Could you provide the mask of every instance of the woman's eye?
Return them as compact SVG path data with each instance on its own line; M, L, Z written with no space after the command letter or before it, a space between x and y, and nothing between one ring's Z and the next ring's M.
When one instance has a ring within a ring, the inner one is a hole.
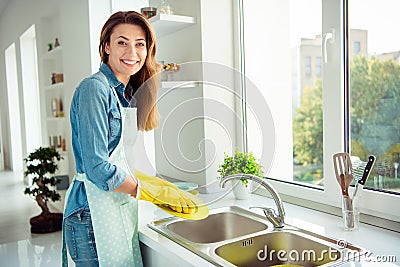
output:
M126 42L123 41L119 41L118 44L121 45L127 45Z
M141 46L141 47L146 45L143 43L137 43L137 46Z

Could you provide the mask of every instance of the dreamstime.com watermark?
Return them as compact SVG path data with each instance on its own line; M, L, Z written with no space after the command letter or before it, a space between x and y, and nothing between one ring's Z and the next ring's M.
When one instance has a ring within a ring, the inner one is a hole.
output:
M338 248L328 247L328 249L319 250L309 249L299 250L293 249L288 251L283 249L277 250L272 249L270 250L266 244L263 249L262 249L257 252L257 259L260 261L269 261L290 262L314 262L323 264L336 261L357 262L365 261L365 262L388 263L396 263L397 259L395 255L373 255L373 253L369 251L365 252L354 250L348 247L348 243L344 240L338 240L336 246Z

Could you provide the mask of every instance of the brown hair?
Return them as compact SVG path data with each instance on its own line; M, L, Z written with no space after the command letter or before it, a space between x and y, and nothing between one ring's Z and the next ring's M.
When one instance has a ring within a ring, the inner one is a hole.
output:
M131 24L140 26L146 34L147 55L145 63L141 69L135 74L131 76L129 83L131 86L126 87L131 89L126 91L127 97L131 99L134 94L137 102L137 126L139 130L144 130L148 131L157 127L159 123L159 115L156 104L157 94L159 83L158 74L161 68L155 57L156 55L156 37L152 26L144 16L134 11L122 11L112 14L104 25L101 32L99 49L101 61L106 64L108 63L108 55L105 51L106 44L110 44L110 37L115 27L121 24Z

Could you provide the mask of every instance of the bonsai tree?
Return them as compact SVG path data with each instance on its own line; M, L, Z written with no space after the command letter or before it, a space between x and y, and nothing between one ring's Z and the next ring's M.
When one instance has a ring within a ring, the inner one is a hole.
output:
M255 157L252 152L247 153L238 151L240 150L236 148L234 155L230 156L226 153L224 153L224 161L219 167L218 171L220 175L219 179L233 174L249 174L257 176L263 178L264 174L263 171L263 167ZM242 185L247 186L248 182L247 178L241 178Z
M56 201L60 200L60 196L56 190L50 190L48 186L53 186L57 184L58 180L50 175L54 174L58 167L56 162L62 159L59 153L53 148L45 147L41 147L29 154L29 156L23 160L26 162L27 169L23 175L32 177L32 185L25 189L24 194L32 195L42 210L41 214L35 217L31 218L30 222L32 226L31 231L38 233L51 232L56 230L60 227L55 226L54 220L59 220L60 214L50 212L48 206L48 200Z

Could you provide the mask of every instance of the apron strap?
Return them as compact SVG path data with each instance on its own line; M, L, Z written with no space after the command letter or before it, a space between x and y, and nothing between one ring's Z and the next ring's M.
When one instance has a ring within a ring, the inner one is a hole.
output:
M86 180L86 175L83 173L76 173L74 177L75 180L79 181L84 182L85 178Z
M67 251L65 237L64 223L63 221L62 228L62 267L68 267L68 262ZM64 222L64 219L63 220Z

